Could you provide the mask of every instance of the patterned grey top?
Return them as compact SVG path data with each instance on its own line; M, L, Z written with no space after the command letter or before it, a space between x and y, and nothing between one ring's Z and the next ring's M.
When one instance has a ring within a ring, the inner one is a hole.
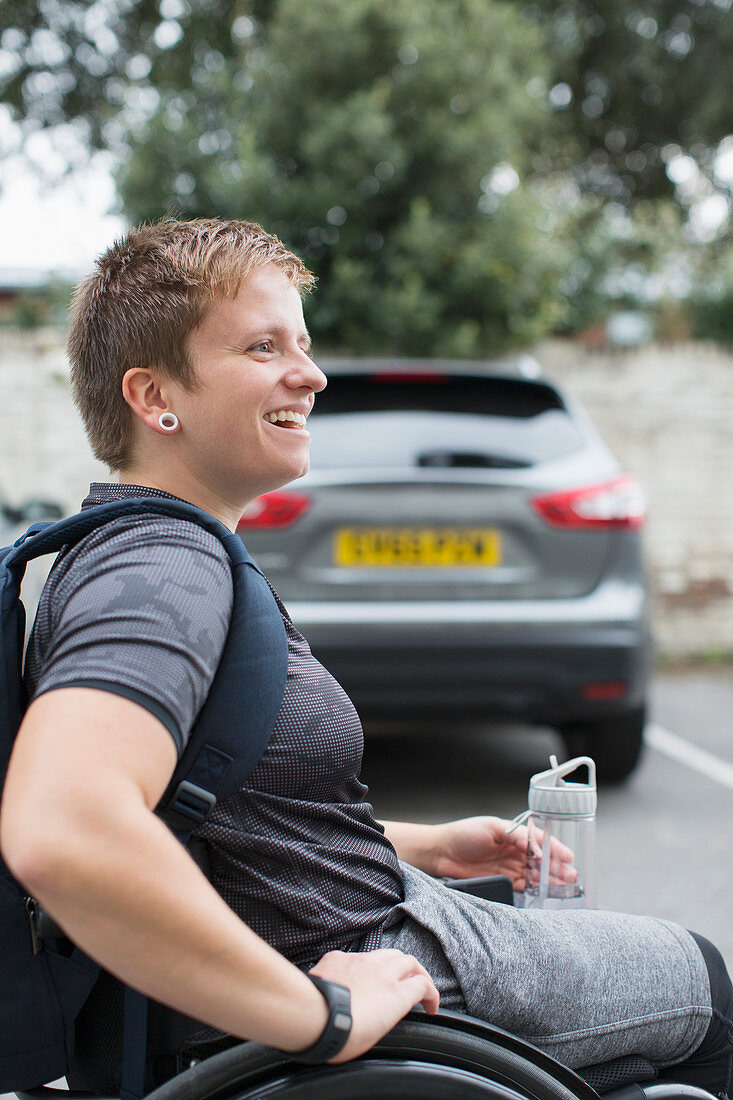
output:
M342 688L314 657L278 599L287 632L289 652L287 680L281 708L266 751L243 788L217 805L198 833L208 848L210 877L216 889L250 927L298 965L306 967L330 949L363 949L377 946L385 917L403 897L402 877L396 855L376 820L359 777L364 736L356 711ZM153 516L118 518L60 555L44 589L28 649L26 677L30 698L62 686L94 686L133 699L157 716L170 731L180 752L205 700L225 642L233 600L230 562L218 539L193 522ZM93 484L83 507L129 496L170 494L134 486Z

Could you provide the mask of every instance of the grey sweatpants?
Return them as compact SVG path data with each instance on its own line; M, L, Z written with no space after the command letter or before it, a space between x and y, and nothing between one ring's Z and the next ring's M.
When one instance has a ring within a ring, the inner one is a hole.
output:
M689 932L670 921L603 911L575 910L560 912L515 909L451 890L404 863L405 901L397 907L382 934L382 947L394 947L416 956L432 976L441 993L441 1006L474 1015L524 1038L572 1068L584 1066L636 1053L663 1067L688 1057L702 1041L711 1017L709 981L703 957Z

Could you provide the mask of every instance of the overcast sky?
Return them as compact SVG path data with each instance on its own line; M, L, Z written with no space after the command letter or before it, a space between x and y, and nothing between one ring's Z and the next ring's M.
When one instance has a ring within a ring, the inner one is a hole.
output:
M124 228L123 219L109 212L114 208L115 196L113 183L104 157L98 157L89 168L76 170L69 175L51 183L42 181L40 172L18 154L12 153L3 158L0 167L0 269L25 268L40 271L63 271L82 274L88 270L94 258L109 245Z

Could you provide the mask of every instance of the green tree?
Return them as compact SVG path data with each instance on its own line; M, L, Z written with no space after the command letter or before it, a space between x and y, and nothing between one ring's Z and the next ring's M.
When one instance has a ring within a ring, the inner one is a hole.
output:
M549 102L551 113L536 151L538 172L570 169L584 190L622 201L673 193L662 152L672 144L693 155L704 169L710 168L711 150L733 130L733 70L729 63L733 39L731 0L501 0L536 28L550 63L537 66L531 93ZM197 93L202 71L214 69L224 78L240 77L240 91L246 94L248 77L243 75L243 54L256 55L267 37L268 22L281 20L281 0L4 0L0 8L0 99L28 132L73 122L94 148L120 145L161 89ZM461 40L461 10L457 8L452 20L444 16L445 48L454 35ZM433 20L435 8L431 0L412 0L413 17ZM220 121L216 103L209 101L212 124ZM324 18L317 29L325 35L330 30ZM319 3L314 3L314 19L318 21ZM501 38L490 45L502 50ZM483 0L487 12L493 0Z
M716 243L710 250L706 265L705 278L699 280L691 297L691 310L695 337L733 344L733 247L730 240Z
M585 193L593 193L628 205L638 198L672 196L673 184L667 176L667 161L675 148L694 157L702 171L710 174L715 146L733 131L733 69L728 62L733 48L733 17L730 0L529 0L522 8L542 33L545 47L552 60L552 85L537 94L548 94L555 109L555 127L540 146L536 163L541 174L549 170L570 171Z
M693 157L712 189L714 147L733 127L733 71L727 61L733 38L728 0L379 0L6 0L0 8L0 98L29 135L54 128L90 147L111 149L123 164L119 179L125 211L134 219L168 211L258 217L306 256L322 281L309 318L315 331L332 345L433 353L478 354L531 339L553 327L581 325L624 297L619 270L658 272L680 253L680 221L661 200L692 201L676 188L670 164L681 151Z
M207 63L199 43L206 42L206 54L231 58L240 40L231 32L241 15L239 27L264 26L271 4L266 0L102 0L4 0L0 6L0 98L26 135L72 124L90 149L123 148L127 133L156 101L157 89L195 87L197 67Z
M545 111L526 91L527 82L544 68L537 33L512 6L487 0L424 0L419 4L405 0L280 0L261 43L247 42L234 77L218 58L199 75L195 94L162 91L156 111L137 128L119 186L128 212L135 218L177 209L187 214L217 213L261 219L304 256L322 283L308 316L313 332L332 346L420 354L479 355L536 338L557 320L563 304L556 289L563 259L538 226L545 212L540 201L520 183L531 139L545 123ZM226 124L206 125L219 111Z

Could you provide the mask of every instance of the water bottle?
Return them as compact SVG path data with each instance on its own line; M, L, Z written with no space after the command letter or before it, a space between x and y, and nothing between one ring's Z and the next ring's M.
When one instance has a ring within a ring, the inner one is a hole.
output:
M521 908L565 909L595 907L595 818L597 802L595 761L588 757L579 757L559 765L556 756L550 756L550 769L531 776L528 797L528 810L515 819L506 829L510 832L521 824L527 824L528 830L526 873L526 887L523 894L515 894L515 904ZM553 837L573 852L572 865L578 873L574 882L564 882L550 871L550 850ZM588 768L588 783L569 782L564 778L583 765Z

